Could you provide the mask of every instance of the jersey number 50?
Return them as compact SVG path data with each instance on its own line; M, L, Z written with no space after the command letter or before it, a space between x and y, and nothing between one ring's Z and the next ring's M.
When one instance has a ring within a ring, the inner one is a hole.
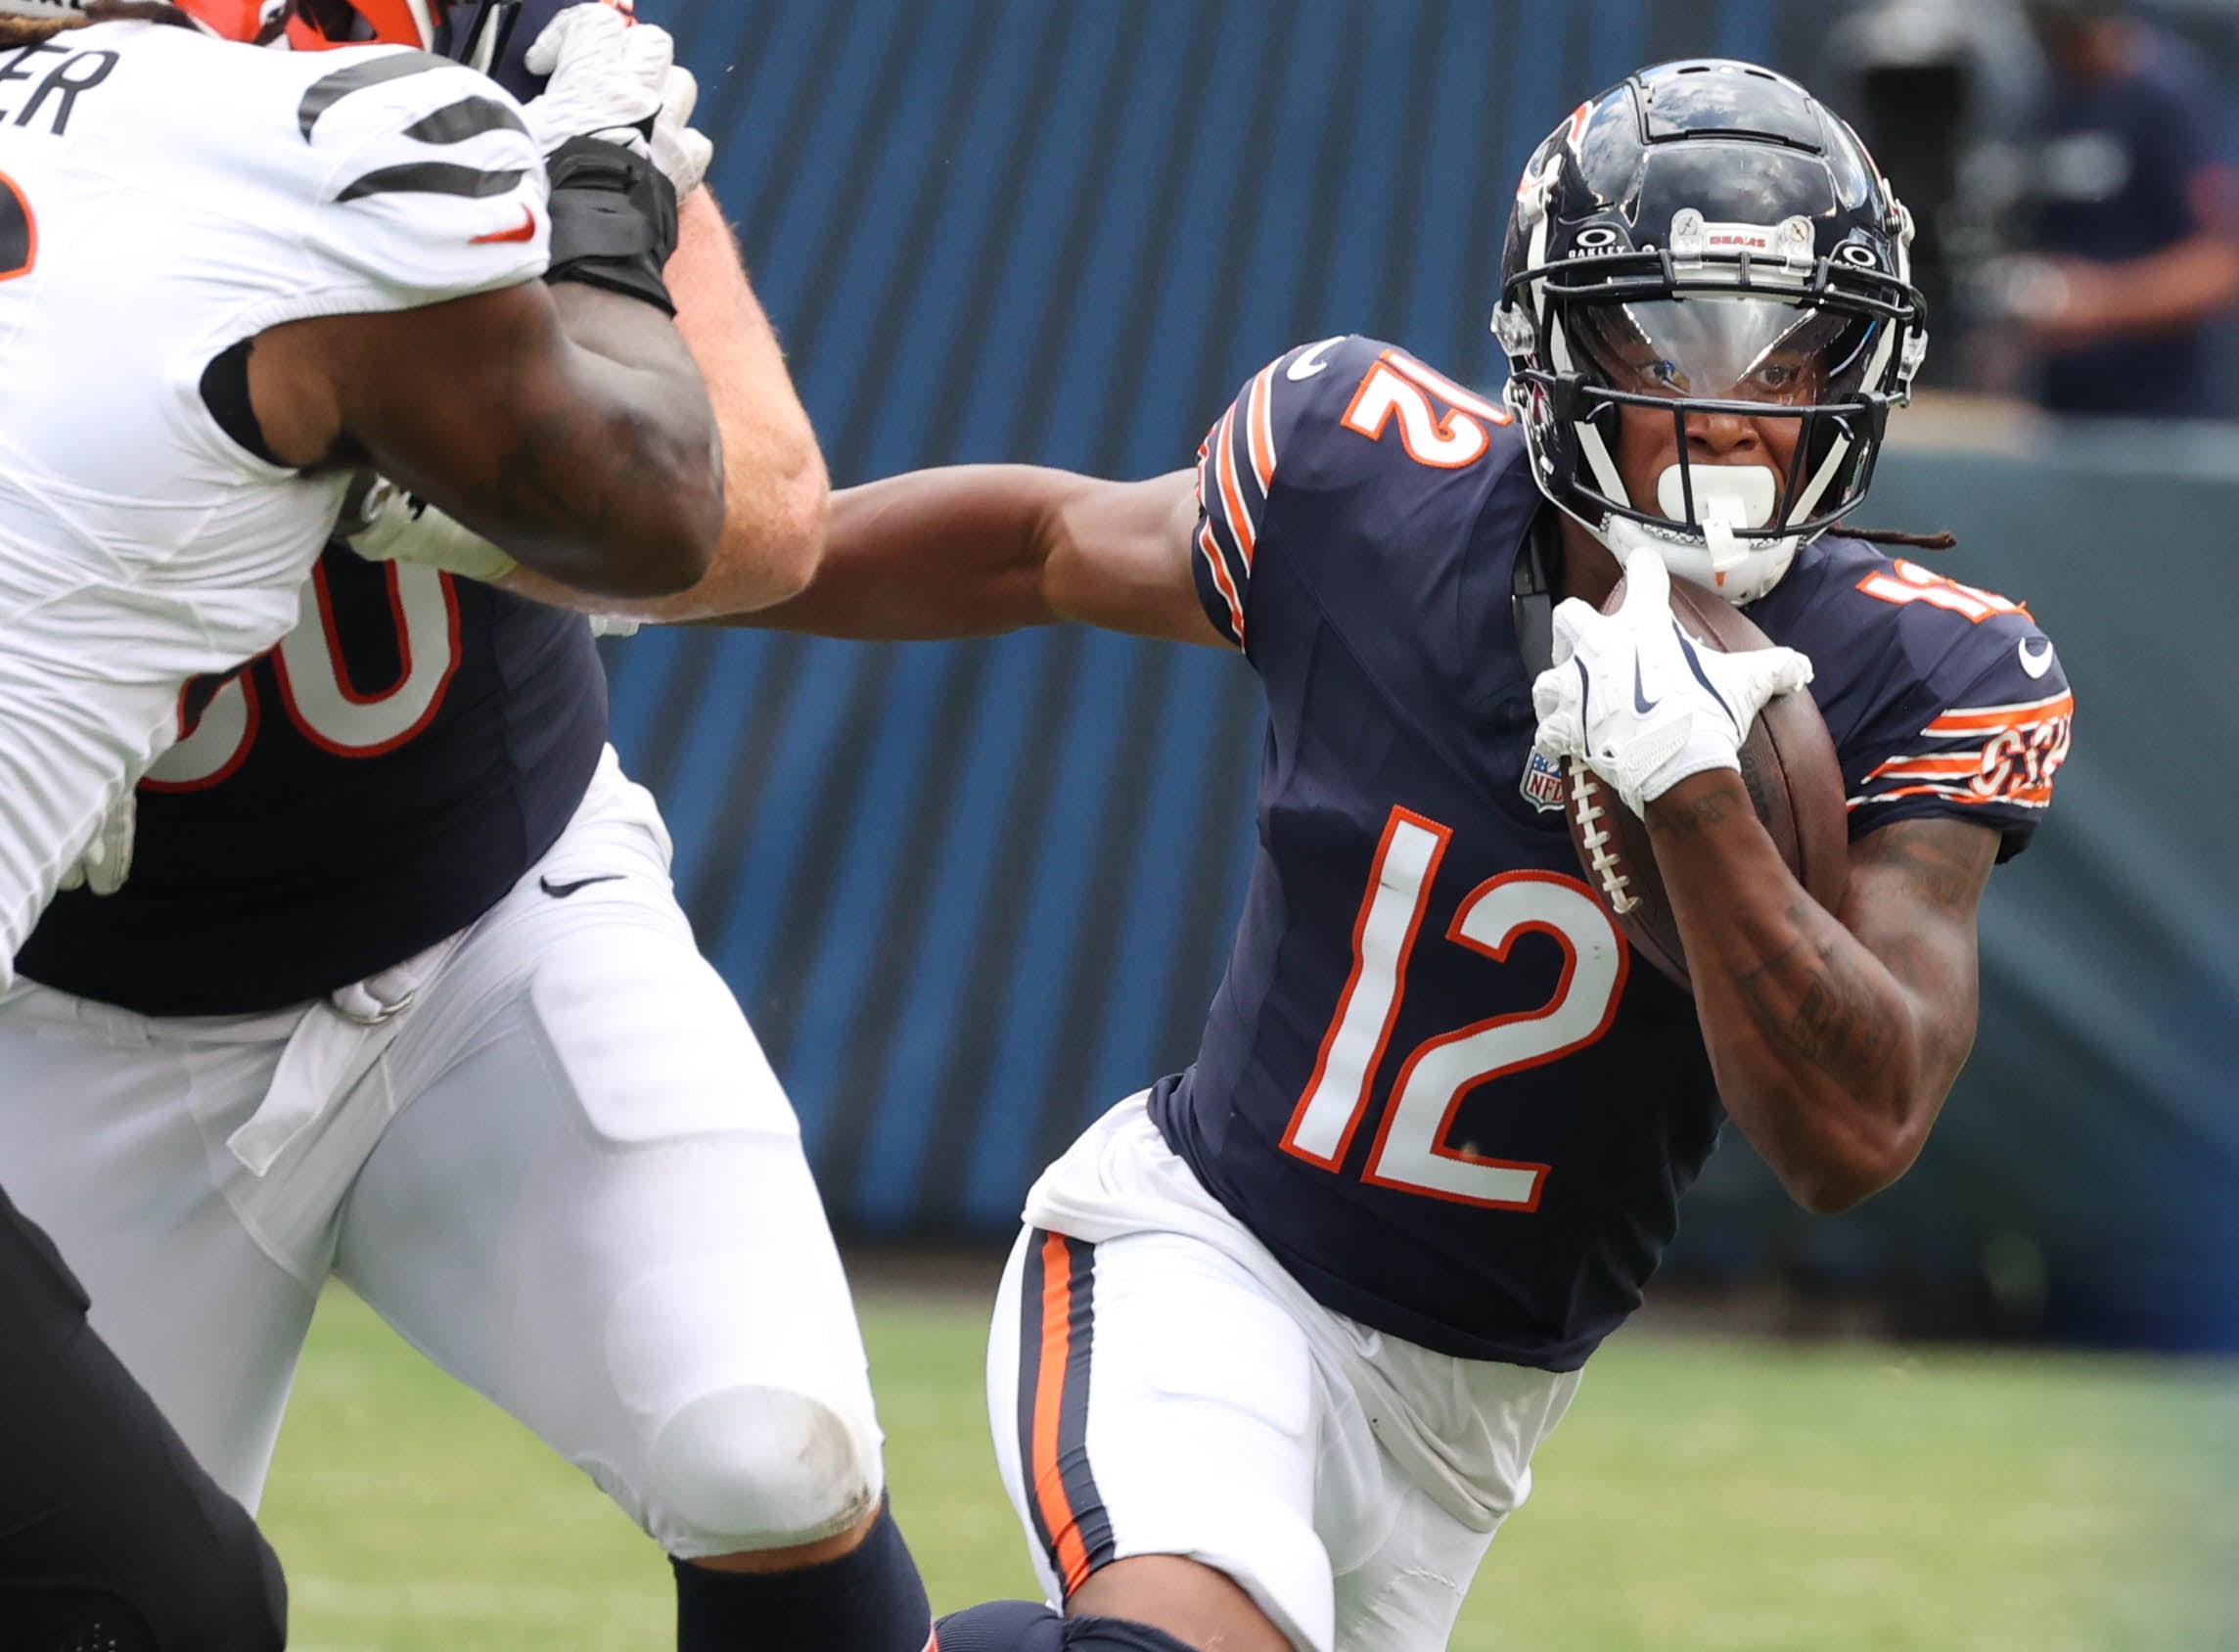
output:
M460 659L458 600L447 576L428 568L394 564L384 567L396 637L399 672L391 682L366 691L355 686L343 653L324 567L316 565L300 621L275 651L229 679L180 740L154 764L141 785L155 791L197 791L216 785L236 772L256 741L262 719L255 674L268 663L289 719L304 739L333 756L357 758L380 757L413 740L435 716Z
M1611 1024L1629 967L1628 949L1605 911L1582 882L1551 873L1525 870L1488 879L1462 899L1445 939L1500 962L1524 934L1544 932L1565 947L1566 964L1554 995L1538 1010L1496 1017L1428 1039L1410 1054L1399 1071L1363 1176L1372 1184L1466 1204L1520 1211L1536 1210L1550 1166L1495 1158L1450 1139L1459 1105L1471 1090L1495 1078L1557 1060L1601 1038ZM1354 933L1352 969L1321 1047L1319 1059L1281 1144L1286 1151L1339 1174L1369 1103L1402 1001L1406 972L1451 828L1394 806L1380 845Z

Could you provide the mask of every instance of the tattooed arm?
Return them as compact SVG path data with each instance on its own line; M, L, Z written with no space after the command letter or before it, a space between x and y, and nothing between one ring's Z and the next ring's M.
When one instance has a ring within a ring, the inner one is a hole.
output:
M530 283L397 313L326 317L288 324L258 336L249 361L250 397L267 445L283 462L305 470L335 465L376 469L505 547L524 564L562 584L608 596L650 597L689 588L706 571L723 527L724 480L721 447L704 381L669 317L648 303L575 283Z
M1851 845L1850 878L1840 913L1829 914L1800 887L1756 820L1738 777L1722 770L1686 780L1648 806L1647 822L1687 954L1700 1019L1726 1109L1802 1206L1821 1213L1847 1209L1896 1179L1914 1162L1973 1042L1978 1007L1976 913L1999 842L1993 830L1952 819L1900 820Z

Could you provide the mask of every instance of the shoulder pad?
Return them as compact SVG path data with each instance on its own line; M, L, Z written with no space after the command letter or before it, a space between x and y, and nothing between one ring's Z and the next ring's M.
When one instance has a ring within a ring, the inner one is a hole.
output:
M293 112L291 139L308 151L315 194L309 206L306 240L329 259L375 286L390 307L409 307L512 285L542 273L548 252L547 184L543 163L517 102L493 82L449 60L401 48L370 48L305 55L316 70L305 77Z
M1812 656L1844 766L1853 837L1897 818L1938 813L1976 819L2002 832L2006 855L2020 851L2051 799L2053 779L2068 756L2075 702L2054 647L2024 607L1994 592L1954 581L1909 561L1886 557L1855 541L1834 541L1813 559L1789 613L1765 615L1780 621L1775 635Z
M1508 445L1509 412L1389 344L1355 335L1328 339L1294 349L1259 370L1215 423L1199 451L1201 591L1216 626L1240 643L1253 564L1275 497L1312 495L1348 502L1362 521L1377 514L1361 508L1364 495L1391 486L1419 496L1427 482L1499 459Z

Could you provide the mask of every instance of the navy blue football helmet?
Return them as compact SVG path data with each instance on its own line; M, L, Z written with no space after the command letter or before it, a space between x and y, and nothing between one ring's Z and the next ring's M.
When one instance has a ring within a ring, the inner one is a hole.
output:
M544 89L543 78L529 74L523 63L527 51L557 14L572 5L594 3L598 0L453 0L432 49L455 58L484 72L523 102L535 97ZM630 0L604 0L626 14L634 10Z
M1539 486L1620 554L1654 543L1673 571L1745 603L1772 588L1801 546L1858 505L1871 482L1890 408L1905 403L1927 345L1925 302L1910 277L1911 221L1851 128L1792 80L1746 63L1708 59L1648 68L1583 105L1539 146L1526 169L1507 230L1494 330L1512 365L1508 396L1521 418ZM1798 421L1798 438L1786 472L1689 459L1689 421L1729 414ZM1664 473L1654 500L1631 499L1615 461L1621 408L1651 406L1674 420L1679 459Z

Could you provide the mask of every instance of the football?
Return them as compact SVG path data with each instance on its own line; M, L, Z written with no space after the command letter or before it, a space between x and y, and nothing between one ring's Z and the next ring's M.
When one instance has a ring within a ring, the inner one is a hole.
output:
M1807 691L1774 698L1753 725L1739 753L1741 777L1758 814L1793 874L1815 900L1834 911L1840 904L1848 874L1845 792L1838 757L1818 709ZM1587 881L1636 951L1684 987L1689 985L1684 950L1645 823L1589 767L1574 759L1568 766L1567 821ZM1674 577L1670 583L1673 615L1696 641L1724 653L1763 648L1772 642L1741 612L1702 586ZM1622 579L1602 606L1613 612L1625 593Z

